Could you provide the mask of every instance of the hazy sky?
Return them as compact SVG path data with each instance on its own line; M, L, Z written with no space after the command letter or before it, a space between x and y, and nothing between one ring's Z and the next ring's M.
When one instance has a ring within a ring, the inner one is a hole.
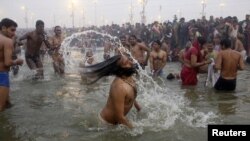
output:
M18 23L19 27L24 27L26 26L24 18L25 16L25 11L21 7L25 7L27 11L28 15L28 27L34 27L36 19L40 19L44 21L46 27L52 27L55 25L60 25L70 27L72 27L72 19L71 15L72 9L71 10L72 1L74 1L74 23L75 27L97 23L99 25L114 23L122 24L121 23L129 21L130 7L132 2L133 7L134 21L136 22L140 22L140 11L142 10L142 6L140 5L139 0L0 0L0 18L8 17L14 19ZM163 21L168 20L172 20L174 14L185 17L186 19L199 18L201 17L202 6L201 1L203 0L147 0L146 10L147 22L151 22L155 20L159 20L159 15ZM207 16L212 15L216 17L223 16L237 16L240 20L244 19L246 13L250 13L250 0L206 0L205 12ZM224 2L224 7L219 5ZM83 20L83 13L85 18Z

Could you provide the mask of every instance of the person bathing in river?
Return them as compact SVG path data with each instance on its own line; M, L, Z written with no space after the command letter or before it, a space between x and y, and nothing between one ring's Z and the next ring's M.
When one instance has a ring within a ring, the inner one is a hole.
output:
M151 72L153 76L153 77L162 76L163 74L163 68L165 67L167 60L167 53L165 51L161 50L161 44L160 40L157 40L152 42L152 52L150 54L150 59L149 57L150 62L150 66Z
M55 73L60 75L61 76L65 75L64 74L65 65L63 56L59 51L62 43L64 39L63 35L62 34L62 30L60 26L55 26L54 31L55 34L50 40L51 49L50 49L49 53L51 56L53 60L53 65L54 71Z
M3 20L2 18L0 29L0 111L2 111L11 106L10 100L9 97L10 86L9 79L9 75L10 67L16 65L22 65L24 60L17 58L14 60L13 61L12 57L14 50L14 43L12 38L15 36L16 29L17 27L17 23L10 19L6 18L4 18Z
M147 65L150 53L150 49L147 47L146 47L144 43L139 43L137 40L136 36L134 35L130 35L129 40L130 46L130 50L132 55L139 63L142 68L142 69L146 69L145 68ZM147 54L145 58L145 53Z
M243 70L245 67L242 55L238 52L234 50L231 49L231 40L227 38L221 40L221 45L222 49L218 54L216 59L215 68L216 69L221 71L220 76L216 83L214 87L216 90L231 91L235 90L236 86L237 71L239 70Z
M115 78L111 84L108 99L106 104L99 114L98 116L100 120L103 124L112 125L116 125L121 124L126 126L130 128L134 128L133 127L132 123L128 120L126 116L134 105L138 112L142 109L141 108L137 102L136 100L137 94L137 89L135 81L133 77L132 76L137 73L136 66L131 58L127 57L127 55L117 55L115 56L110 58L103 62L90 66L85 66L83 69L83 73L88 77L96 77L98 78L91 83L93 83L105 76L115 75Z
M202 46L206 43L206 40L202 37L198 37L194 42L192 47L190 47L186 53L184 55L184 63L181 71L181 75L182 85L196 85L198 81L197 78L198 71L200 67L211 63L211 61L206 61L202 60L202 56L201 51Z
M43 42L49 48L50 48L49 43L48 39L47 41L47 36L44 30L44 22L41 20L37 20L36 23L36 29L33 31L27 33L21 37L19 38L19 42L26 39L27 41L27 47L25 51L25 59L28 66L30 70L36 70L36 73L34 79L44 79L44 76L43 63L41 59L41 54L40 50Z

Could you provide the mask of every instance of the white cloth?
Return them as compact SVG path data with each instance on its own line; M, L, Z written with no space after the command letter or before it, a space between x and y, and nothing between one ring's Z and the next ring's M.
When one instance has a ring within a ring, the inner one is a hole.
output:
M246 50L242 50L240 53L244 60L245 60L246 56L247 58Z
M212 63L208 65L208 72L206 81L205 85L208 87L209 86L215 87L214 86L216 83L220 75L220 73L219 72L215 72L214 69L214 64L215 66L214 59L211 58L212 62Z

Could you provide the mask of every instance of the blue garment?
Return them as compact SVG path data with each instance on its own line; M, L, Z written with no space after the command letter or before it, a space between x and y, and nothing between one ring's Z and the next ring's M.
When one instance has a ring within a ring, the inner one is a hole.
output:
M10 85L9 78L9 73L7 72L0 72L0 86L7 87L11 86Z

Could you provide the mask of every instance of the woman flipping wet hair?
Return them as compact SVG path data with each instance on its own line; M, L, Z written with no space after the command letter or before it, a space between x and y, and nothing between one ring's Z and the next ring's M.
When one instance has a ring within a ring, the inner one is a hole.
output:
M97 77L97 78L90 83L94 83L98 80L104 76L116 75L114 76L116 76L112 83L110 87L109 97L108 98L107 103L100 113L99 112L98 116L102 124L111 124L115 125L118 124L122 124L127 126L131 129L133 127L126 117L127 114L133 106L134 105L137 110L140 111L140 108L141 109L139 105L136 101L137 92L136 85L135 81L132 76L133 74L137 73L136 66L134 64L132 59L125 55L117 55L105 61L91 66L87 66L83 68L83 75L85 75L90 78Z

